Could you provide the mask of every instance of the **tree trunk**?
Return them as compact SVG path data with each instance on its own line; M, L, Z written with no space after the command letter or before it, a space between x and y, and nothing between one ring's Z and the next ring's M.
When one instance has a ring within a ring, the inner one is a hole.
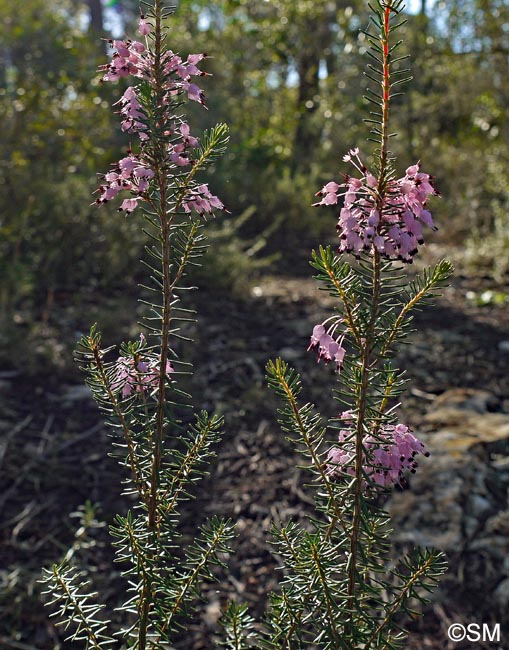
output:
M292 169L293 173L298 170L308 171L312 156L312 151L318 144L319 133L316 132L316 128L312 120L317 107L316 97L319 92L319 58L316 52L308 50L302 52L298 62L299 86L297 103L298 119L294 139Z
M103 34L103 9L102 5L101 0L86 0L89 8L89 19L90 17L89 27L90 31L96 34Z

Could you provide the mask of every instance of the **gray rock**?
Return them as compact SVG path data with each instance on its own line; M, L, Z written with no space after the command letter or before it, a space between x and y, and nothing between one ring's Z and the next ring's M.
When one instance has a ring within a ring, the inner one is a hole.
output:
M479 519L483 517L493 510L493 505L488 498L482 496L478 494L474 494L469 497L468 502L468 508L473 516L477 519Z
M502 352L509 353L509 340L503 340L498 343L498 349Z
M76 385L71 385L67 387L62 397L64 401L72 402L81 401L88 401L93 399L90 389L87 385L83 384Z
M494 593L495 600L502 609L507 610L509 603L509 578L506 578L499 584Z
M302 358L302 350L289 347L285 347L280 349L278 355L283 359L287 361L292 362L296 361Z
M475 413L484 413L495 408L498 404L498 401L493 394L486 390L465 388L455 388L446 391L441 395L436 398L430 415L445 408L466 411L471 411Z
M393 518L394 540L400 545L414 545L432 546L446 551L449 561L448 579L458 593L495 593L497 607L506 608L509 604L509 414L487 412L497 402L488 392L465 389L454 389L445 393L434 401L424 419L425 432L418 434L424 441L431 454L430 458L422 460L415 476L410 478L410 490L392 493L387 506ZM490 599L485 602L488 608Z

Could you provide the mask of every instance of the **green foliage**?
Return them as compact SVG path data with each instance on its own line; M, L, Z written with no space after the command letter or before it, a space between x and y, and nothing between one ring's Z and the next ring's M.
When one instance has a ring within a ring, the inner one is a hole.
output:
M222 645L231 650L244 650L245 648L256 647L256 643L258 642L258 638L253 628L255 623L253 618L249 614L247 605L233 602L229 602L224 612L221 622L225 632L226 637Z
M45 569L43 573L43 579L48 589L42 593L49 596L48 605L58 605L58 610L51 615L60 617L58 625L63 625L66 630L71 626L74 630L65 640L78 641L84 641L86 650L93 648L107 648L112 646L115 642L106 632L108 621L101 620L101 612L105 607L90 601L97 597L97 593L90 593L90 580L82 580L83 576L79 570L62 564L54 565L51 570Z
M274 238L274 251L279 241L291 246L301 243L304 236L309 243L320 231L317 222L306 209L322 155L322 147L317 146L324 134L326 151L331 152L330 124L324 123L323 112L334 114L334 120L350 126L355 120L355 102L344 93L342 104L349 117L346 121L344 112L336 114L329 105L329 98L337 96L337 86L324 79L320 79L319 68L327 57L327 66L334 67L344 45L344 38L355 40L360 23L357 17L346 18L338 2L290 2L285 0L267 3L222 1L218 3L181 2L174 36L183 48L190 48L196 39L208 38L208 52L213 55L212 68L216 92L209 105L211 114L219 108L231 126L232 140L228 153L218 167L219 174L227 181L221 191L229 208L235 215L253 206L257 212L257 230L246 229L249 236L275 222L280 224ZM350 58L341 63L342 74L353 69ZM338 20L342 31L336 32ZM352 90L357 87L352 78Z
M488 210L482 211L481 216L476 221L472 232L466 241L466 256L469 263L476 267L484 268L490 272L501 282L509 270L509 175L507 171L507 160L506 153L498 155L492 155L488 158L487 173L487 183L489 192L486 197L490 202Z
M133 261L138 260L144 240L134 236L133 224L113 216L109 207L99 212L92 205L91 191L96 184L95 165L107 166L111 145L119 143L107 108L113 95L98 87L95 71L103 46L90 40L83 31L77 14L72 12L67 2L55 3L38 0L27 0L13 10L9 2L1 2L0 36L4 63L0 70L0 117L3 126L0 137L0 271L2 278L0 301L3 335L2 347L9 348L16 339L13 323L14 314L29 325L40 320L49 320L58 327L52 307L63 299L78 306L86 299L85 294L123 285L123 278L132 279ZM83 278L87 278L87 286L83 288Z
M362 497L361 514L362 520L358 537L359 554L355 568L358 590L352 602L348 589L348 574L351 561L351 531L355 508L354 480L348 475L343 482L335 480L326 472L324 439L327 430L311 404L299 405L300 377L282 360L278 359L267 366L269 385L283 398L284 408L280 411L282 427L306 459L305 467L313 475L309 485L314 490L317 515L310 520L311 532L292 522L274 527L273 535L278 554L284 560L284 576L280 593L272 593L267 647L287 647L306 648L315 643L321 648L398 648L404 638L400 627L402 615L414 615L415 603L427 603L427 593L433 589L446 566L439 551L417 550L412 558L404 557L399 565L391 570L388 517L370 496Z
M210 224L208 239L210 246L207 251L206 264L197 266L190 270L190 279L199 287L204 287L212 294L225 292L232 297L242 297L249 293L250 288L258 276L262 274L275 260L279 258L279 254L266 255L265 251L270 248L272 232L280 225L276 222L255 236L241 236L240 231L245 228L248 221L257 221L257 215L254 207L246 209L241 215L224 216L219 220Z

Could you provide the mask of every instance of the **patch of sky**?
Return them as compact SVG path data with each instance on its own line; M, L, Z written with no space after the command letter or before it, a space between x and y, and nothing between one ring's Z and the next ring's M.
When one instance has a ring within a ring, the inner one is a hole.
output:
M117 5L106 5L104 11L104 26L107 32L111 34L113 38L123 38L125 28L121 13Z
M406 0L406 9L409 13L413 14L420 13L422 5L422 0ZM427 10L431 9L435 3L436 0L427 0Z
M211 16L210 12L206 9L205 9L199 13L197 26L199 31L207 31L211 24Z

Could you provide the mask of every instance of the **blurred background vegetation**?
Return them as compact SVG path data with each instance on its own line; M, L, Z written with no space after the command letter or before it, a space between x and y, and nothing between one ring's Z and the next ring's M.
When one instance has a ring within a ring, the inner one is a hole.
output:
M211 57L207 68L214 75L203 80L208 94L208 111L194 110L195 131L221 120L230 124L232 138L228 153L217 166L210 184L230 209L231 217L217 220L213 237L218 238L206 277L209 286L241 288L244 279L260 268L260 262L275 264L278 272L294 272L314 244L334 235L333 211L313 211L310 206L316 188L340 173L342 153L355 144L368 151L362 119L369 112L364 98L365 37L359 30L367 26L367 3L359 0L180 0L171 24L171 48L182 53L206 50ZM137 263L144 246L134 217L120 217L113 206L91 207L97 172L105 171L128 144L110 107L123 88L99 84L96 67L105 60L107 45L103 38L133 33L139 10L137 0L27 0L15 6L8 0L0 0L0 276L1 347L9 350L14 336L27 337L39 324L50 324L60 302L81 304L99 292L114 292L136 287ZM505 0L412 0L403 33L405 52L411 55L413 79L395 105L393 126L402 135L393 146L401 168L420 157L424 169L437 176L444 199L437 207L441 243L463 249L466 260L501 278L509 269L509 150L509 3Z

